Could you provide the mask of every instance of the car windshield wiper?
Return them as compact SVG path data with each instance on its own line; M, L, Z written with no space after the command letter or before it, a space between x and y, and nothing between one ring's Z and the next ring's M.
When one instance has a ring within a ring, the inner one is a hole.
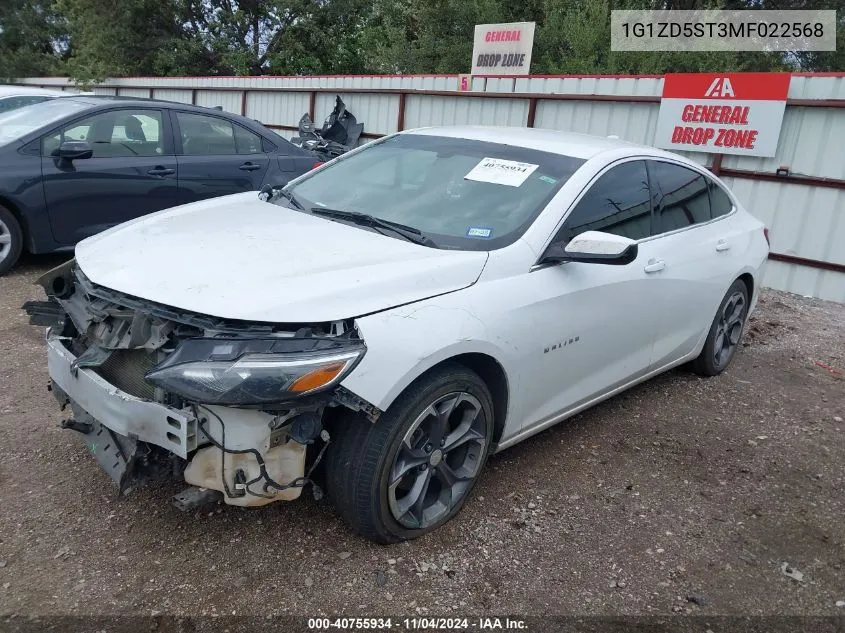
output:
M286 199L295 207L301 210L305 210L304 206L297 200L293 193L283 188L278 189L280 195Z
M420 230L410 226L376 217L368 214L352 211L347 211L322 207L313 207L311 210L312 214L319 215L331 218L343 219L360 225L389 230L403 237L408 241L425 246L437 247L436 243L430 238L423 234Z
M270 202L274 198L279 195L283 197L291 203L291 205L300 210L305 210L304 206L299 202L291 192L284 189L284 186L273 186L268 184L263 186L259 191L259 197L264 196L262 200Z

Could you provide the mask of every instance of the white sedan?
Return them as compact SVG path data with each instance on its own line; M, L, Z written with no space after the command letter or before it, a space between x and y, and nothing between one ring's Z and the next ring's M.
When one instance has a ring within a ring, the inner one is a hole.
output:
M768 251L768 233L716 176L681 156L616 140L546 130L480 127L446 127L406 131L365 145L277 189L212 199L145 216L80 242L75 259L40 280L51 300L27 305L34 323L49 325L48 355L53 394L75 414L64 425L80 433L100 464L124 490L163 472L179 474L191 487L178 500L186 508L207 501L209 489L227 504L253 506L296 498L307 484L326 492L342 516L364 536L382 543L417 537L453 518L465 502L490 454L506 448L640 382L683 363L707 377L725 371L738 349L745 322L755 304Z
M46 89L21 85L0 85L0 113L7 112L25 106L60 97L72 96L78 93Z

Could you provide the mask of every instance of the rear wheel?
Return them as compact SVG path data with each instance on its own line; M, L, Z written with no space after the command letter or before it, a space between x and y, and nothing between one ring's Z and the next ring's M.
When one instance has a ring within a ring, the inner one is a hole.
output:
M490 450L493 433L493 404L488 388L477 375L460 365L449 363L414 382L374 424L350 416L335 425L326 458L326 483L329 496L342 517L365 537L383 543L415 538L435 529L449 520L459 512L476 482Z
M728 367L738 349L747 316L749 301L747 287L741 280L736 280L729 289L722 301L712 324L701 353L692 363L692 367L695 372L707 376L713 376L721 373Z
M5 207L0 204L0 276L9 271L19 258L22 250L23 242L23 233L20 225L16 217Z

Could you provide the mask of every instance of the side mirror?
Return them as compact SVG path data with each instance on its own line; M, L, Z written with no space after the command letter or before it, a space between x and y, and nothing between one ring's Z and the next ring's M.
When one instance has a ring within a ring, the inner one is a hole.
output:
M638 246L635 241L625 237L597 231L588 231L575 237L565 247L561 242L553 244L549 247L541 260L541 263L556 263L570 261L611 265L626 265L635 260L638 252Z
M63 141L56 153L59 158L70 161L80 159L88 159L92 157L93 151L89 143L85 141Z

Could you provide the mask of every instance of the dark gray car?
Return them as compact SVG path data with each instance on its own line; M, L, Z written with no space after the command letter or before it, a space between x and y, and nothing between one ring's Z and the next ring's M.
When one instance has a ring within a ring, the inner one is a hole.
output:
M263 184L282 185L315 166L315 156L297 147L256 121L219 110L157 100L85 96L50 100L0 115L0 275L9 270L24 250L34 253L69 250L80 240L120 223L159 210L215 196L260 189Z

